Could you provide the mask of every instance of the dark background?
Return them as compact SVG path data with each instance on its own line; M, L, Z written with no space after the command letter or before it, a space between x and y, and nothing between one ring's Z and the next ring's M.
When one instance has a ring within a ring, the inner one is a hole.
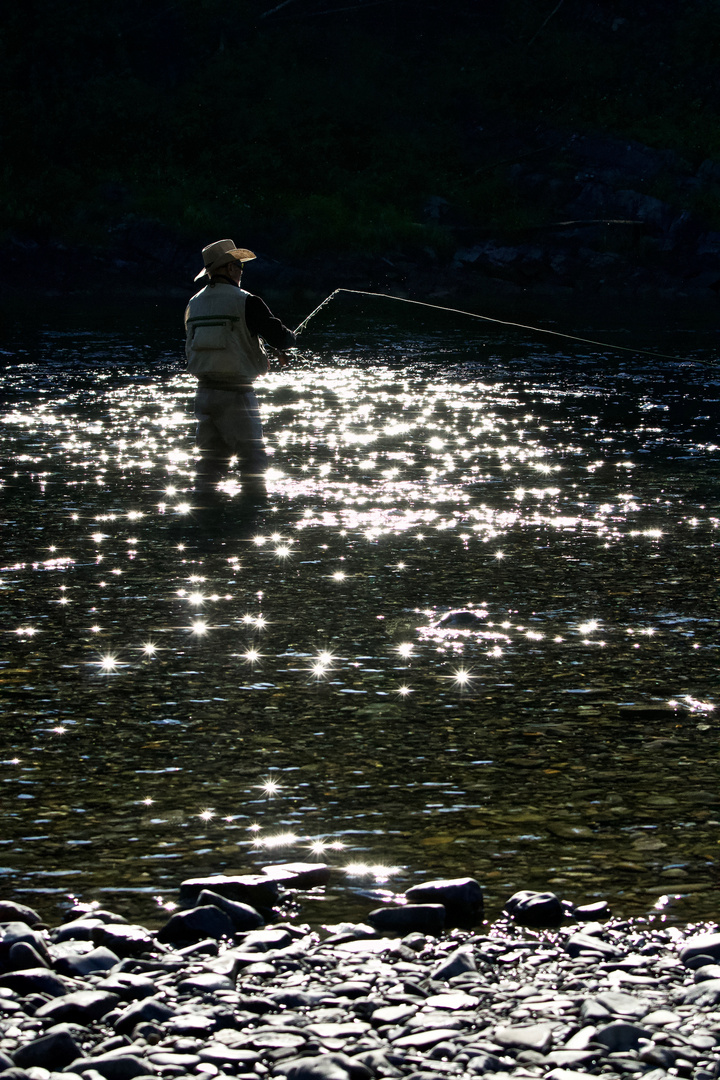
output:
M121 287L185 287L200 265L199 248L226 235L264 256L256 279L292 289L311 276L318 289L344 284L387 285L433 295L476 290L493 282L500 290L603 291L716 299L720 283L720 4L713 0L441 0L130 0L110 5L91 0L24 0L6 13L0 39L2 106L0 272L7 288L21 288L42 259L45 287L83 291L112 278Z

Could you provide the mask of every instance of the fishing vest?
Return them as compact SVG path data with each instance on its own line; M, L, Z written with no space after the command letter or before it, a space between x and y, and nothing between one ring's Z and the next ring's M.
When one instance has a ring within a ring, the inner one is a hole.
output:
M259 338L250 334L245 321L245 305L249 293L230 284L219 283L213 286L208 285L190 299L185 315L187 367L189 371L199 377L205 376L226 383L251 383L257 376L268 372L268 359Z

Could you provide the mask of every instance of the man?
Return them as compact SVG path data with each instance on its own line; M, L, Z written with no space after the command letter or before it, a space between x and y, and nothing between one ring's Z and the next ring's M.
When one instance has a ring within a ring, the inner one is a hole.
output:
M296 336L274 317L262 300L240 288L243 264L256 258L253 252L236 246L232 240L226 239L207 245L202 251L204 268L194 279L206 281L205 287L191 298L185 313L187 369L199 378L194 407L197 420L196 443L201 455L196 478L196 489L206 497L216 495L218 482L225 476L232 456L238 456L243 495L248 501L262 503L266 497L265 476L267 461L257 399L252 387L255 378L268 372L270 366L262 341L279 351L281 367L288 363L283 351L294 344Z

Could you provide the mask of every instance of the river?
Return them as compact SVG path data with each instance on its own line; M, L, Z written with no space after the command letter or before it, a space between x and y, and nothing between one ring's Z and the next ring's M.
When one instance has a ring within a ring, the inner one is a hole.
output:
M264 380L259 390L271 461L272 509L251 521L230 515L217 527L192 506L192 380L182 369L177 313L161 303L119 317L78 306L11 318L3 341L1 602L3 615L0 893L48 909L74 894L160 924L184 877L257 868L272 862L325 860L337 868L330 886L299 898L301 916L314 924L361 917L379 901L427 877L472 875L482 883L490 916L519 888L548 889L576 903L607 899L616 915L658 913L677 922L716 916L720 819L718 715L719 370L705 344L683 336L669 343L683 360L676 364L445 318L400 316L388 306L337 301L311 324L302 341L305 360Z

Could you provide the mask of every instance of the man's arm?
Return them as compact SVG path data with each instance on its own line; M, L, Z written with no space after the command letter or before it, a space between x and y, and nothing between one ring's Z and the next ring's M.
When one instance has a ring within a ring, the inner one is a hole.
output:
M296 339L294 333L283 325L279 319L273 316L270 310L261 298L255 295L249 295L246 300L245 313L245 321L251 334L261 337L274 349L282 351L293 346Z

